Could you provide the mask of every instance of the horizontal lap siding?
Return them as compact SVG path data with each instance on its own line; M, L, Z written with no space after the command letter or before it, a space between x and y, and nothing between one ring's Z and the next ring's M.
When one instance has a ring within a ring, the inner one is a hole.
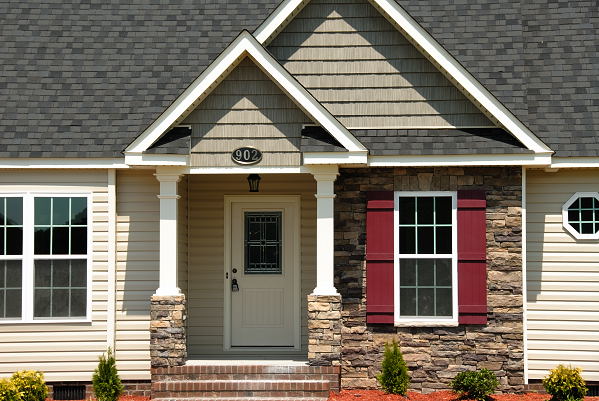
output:
M189 243L194 245L189 247L188 316L188 351L191 356L223 355L223 315L224 291L223 284L224 262L224 195L248 195L248 186L245 175L235 175L197 176L189 176ZM316 214L315 183L311 175L294 175L274 174L261 176L260 195L272 194L301 195L301 259L302 263L301 286L302 346L303 352L307 352L307 343L306 296L315 288L316 234Z
M99 355L106 350L107 342L106 321L107 317L108 261L108 203L107 172L99 170L94 171L86 170L71 171L59 170L34 170L17 172L13 170L0 172L0 191L71 192L92 192L92 261L92 323L84 323L0 324L0 376L6 376L17 370L34 369L44 372L47 381L90 380Z
M393 26L366 0L313 0L276 36L269 46L269 51L335 116L345 125L352 128L450 127L494 126L491 122L455 87Z
M159 183L153 175L154 170L142 170L138 171L118 171L117 176L117 238L116 349L119 371L123 379L150 379L149 329L150 319L149 315L150 297L158 287L159 265L159 201L157 197L159 190Z
M253 146L261 150L264 156L260 164L270 166L297 166L301 164L300 143L302 125L313 123L295 103L247 57L185 118L184 123L192 125L191 165L196 166L236 166L229 154L238 147Z
M583 170L562 170L553 174L531 169L528 173L527 202L527 266L528 306L527 321L529 379L540 379L552 368L560 362L583 368L583 376L588 380L599 380L599 276L599 241L584 241L575 239L562 226L562 205L576 192L590 192L599 190L599 169Z

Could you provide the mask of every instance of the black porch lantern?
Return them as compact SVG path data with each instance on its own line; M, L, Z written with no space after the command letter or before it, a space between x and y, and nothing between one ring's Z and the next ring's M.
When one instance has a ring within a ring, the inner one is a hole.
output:
M259 183L261 179L260 175L256 174L252 174L248 175L247 179L249 186L249 192L259 192Z

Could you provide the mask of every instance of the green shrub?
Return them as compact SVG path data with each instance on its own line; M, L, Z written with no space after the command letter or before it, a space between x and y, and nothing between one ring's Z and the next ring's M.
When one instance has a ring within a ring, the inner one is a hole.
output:
M478 400L479 401L484 401L488 399L490 395L494 393L499 384L498 380L494 373L486 369L482 369L479 371L466 371L458 373L451 383L451 387L461 398Z
M116 401L124 389L117 371L115 358L112 351L109 347L106 353L100 356L98 365L92 377L92 381L94 392L98 401Z
M407 367L400 349L395 339L392 344L386 344L385 348L384 357L382 364L382 371L377 377L377 379L386 393L405 395L409 385L410 380Z
M7 379L0 379L0 401L20 401L20 395L17 388L11 380Z
M35 371L17 371L11 376L11 381L16 388L20 395L20 401L44 401L48 394L48 389L45 383L43 372Z
M543 379L543 385L547 393L552 396L552 401L579 401L583 400L587 392L587 390L585 382L581 375L581 369L579 368L567 367L563 365L558 365L557 367L550 371L549 375Z

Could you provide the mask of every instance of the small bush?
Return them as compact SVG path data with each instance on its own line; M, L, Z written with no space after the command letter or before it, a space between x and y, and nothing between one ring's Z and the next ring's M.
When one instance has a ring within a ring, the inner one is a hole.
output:
M109 348L106 353L100 356L98 365L92 377L92 381L94 392L98 401L116 401L124 389L117 371L115 358L111 349Z
M7 379L0 379L0 401L20 401L20 395L17 388L11 380Z
M405 395L409 386L410 380L407 367L400 349L395 339L392 344L386 344L385 348L384 357L382 364L382 372L376 377L384 391L393 394Z
M579 401L583 400L588 390L584 380L581 375L581 369L579 368L567 367L563 365L558 365L557 367L550 371L549 375L543 379L543 385L547 393L552 396L552 401Z
M43 372L35 371L17 371L11 376L11 381L16 388L20 395L20 401L44 401L48 394L48 389L45 383Z
M482 369L479 371L466 371L458 373L451 383L452 390L460 396L460 398L472 399L480 401L484 401L488 399L490 395L494 393L499 384L498 380L494 373L486 369Z

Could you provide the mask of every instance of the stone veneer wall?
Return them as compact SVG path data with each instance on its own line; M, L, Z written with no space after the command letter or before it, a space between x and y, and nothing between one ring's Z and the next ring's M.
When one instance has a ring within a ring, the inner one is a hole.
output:
M342 169L336 184L335 273L336 285L342 296L342 345L341 364L342 388L377 388L375 376L379 371L385 344L394 338L398 340L411 373L411 388L425 392L446 389L450 381L460 370L487 368L497 373L501 384L500 391L519 391L524 390L523 341L523 314L521 240L521 169L517 167L489 168L396 168ZM439 191L460 189L482 189L487 191L487 232L488 322L486 326L466 325L450 328L396 328L391 325L366 325L366 291L365 250L366 192L373 190Z
M172 296L157 296L155 295L151 297L150 321L150 354L152 367L164 367L185 365L187 355L186 332L185 328L186 312L186 299L184 295Z

